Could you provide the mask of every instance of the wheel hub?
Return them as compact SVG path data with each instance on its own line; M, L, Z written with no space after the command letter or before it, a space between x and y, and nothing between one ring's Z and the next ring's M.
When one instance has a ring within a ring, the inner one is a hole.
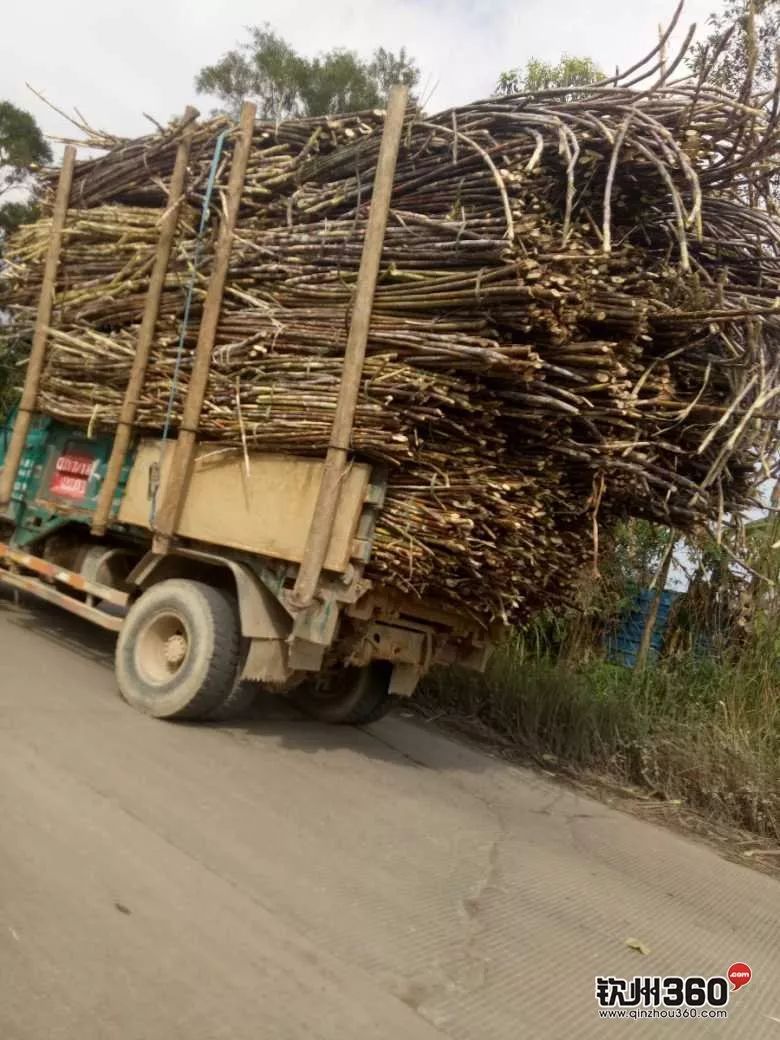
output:
M165 611L155 616L141 629L135 643L135 656L138 669L147 683L160 685L169 682L184 666L190 652L189 634L184 620L177 613Z
M164 651L165 658L167 663L175 667L181 664L186 656L187 650L187 643L185 637L181 634L177 633L169 637L165 642Z

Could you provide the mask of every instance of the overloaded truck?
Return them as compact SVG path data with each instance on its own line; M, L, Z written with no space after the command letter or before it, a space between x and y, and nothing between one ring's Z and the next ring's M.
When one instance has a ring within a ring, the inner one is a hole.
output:
M75 155L68 146L60 175L33 342L20 404L0 432L0 583L54 604L117 634L116 676L121 696L133 706L157 718L224 719L245 709L259 689L290 694L305 710L328 722L364 723L380 717L396 697L410 697L422 675L436 662L483 668L490 648L489 632L478 621L446 603L407 596L365 578L377 513L382 509L385 483L384 467L354 460L349 446L406 98L398 87L389 104L343 366L338 404L327 458L231 450L198 437L198 426L241 188L241 162L251 144L252 106L245 106L241 124L251 130L238 138L181 421L175 431L152 437L138 429L135 410L154 336L155 320L172 241L187 162L185 133L169 187L170 204L163 218L132 369L116 431L95 433L42 414L37 406Z

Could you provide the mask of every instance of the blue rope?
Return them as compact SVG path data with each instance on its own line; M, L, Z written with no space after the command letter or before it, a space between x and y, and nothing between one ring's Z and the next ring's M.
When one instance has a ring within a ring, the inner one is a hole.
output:
M210 205L225 139L231 131L225 129L218 136L212 158L197 236L191 276L188 285L180 328L173 376L163 430L160 454L161 461L165 443L169 436L180 376L185 342L189 326L190 316L199 267L203 254L205 235L210 216ZM153 526L156 514L158 488L154 487L152 497L149 523Z

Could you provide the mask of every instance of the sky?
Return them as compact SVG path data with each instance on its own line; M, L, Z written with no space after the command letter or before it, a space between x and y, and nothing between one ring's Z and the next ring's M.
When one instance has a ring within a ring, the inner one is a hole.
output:
M659 23L669 24L676 0L361 0L224 0L221 4L212 0L41 0L5 4L0 22L0 97L32 112L48 136L71 136L74 129L27 90L28 82L63 110L79 109L92 127L128 137L149 131L144 111L164 123L193 102L206 114L214 107L213 99L197 96L192 81L202 65L212 63L244 37L244 27L268 22L298 50L309 55L336 46L351 47L367 57L377 45L396 50L405 45L422 69L422 91L428 112L466 103L491 93L500 71L524 64L531 56L554 61L564 52L591 57L605 70L632 65L657 42ZM682 22L701 26L723 0L688 0Z

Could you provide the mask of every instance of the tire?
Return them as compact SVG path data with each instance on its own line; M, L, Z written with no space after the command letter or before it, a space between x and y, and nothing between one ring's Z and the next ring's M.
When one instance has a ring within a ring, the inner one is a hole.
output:
M258 685L248 681L237 681L224 699L213 709L208 714L207 721L211 722L228 721L240 719L247 714L254 703L258 694Z
M116 675L121 695L126 702L142 712L161 719L203 719L224 702L236 684L241 656L241 638L237 604L226 592L197 581L173 579L161 582L148 590L133 604L120 631L116 654Z
M321 676L296 688L291 697L298 708L315 719L332 724L365 725L379 720L393 707L398 699L388 693L388 689L393 668L388 662L376 661L362 668L349 667L341 671Z

